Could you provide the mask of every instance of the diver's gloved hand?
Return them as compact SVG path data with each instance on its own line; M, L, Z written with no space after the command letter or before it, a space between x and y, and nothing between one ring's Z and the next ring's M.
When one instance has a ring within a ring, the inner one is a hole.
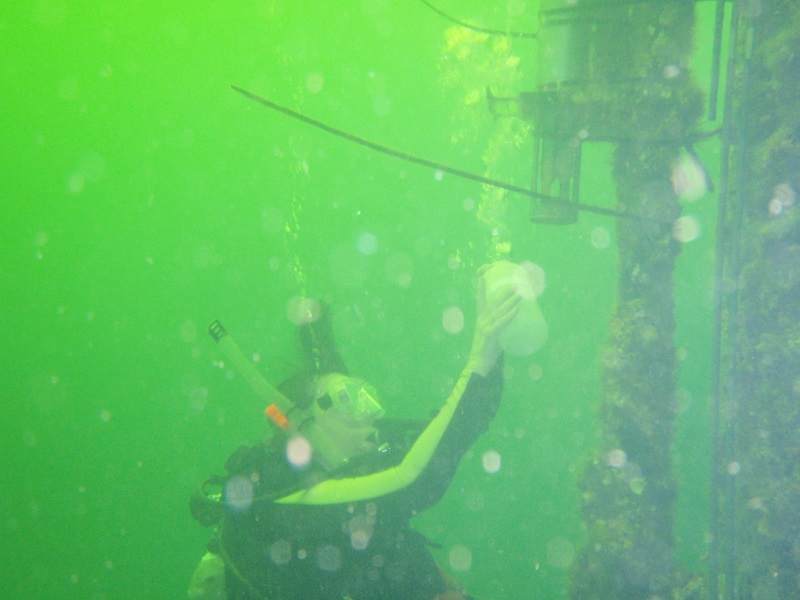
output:
M501 332L510 324L517 315L521 298L512 287L499 294L493 294L492 298L487 299L484 275L491 265L484 265L478 271L477 298L478 315L476 323L472 346L467 366L475 373L485 376L491 371L502 353L499 337Z
M188 592L188 598L191 600L225 600L226 596L225 577L225 567L223 559L218 555L207 551L194 571Z

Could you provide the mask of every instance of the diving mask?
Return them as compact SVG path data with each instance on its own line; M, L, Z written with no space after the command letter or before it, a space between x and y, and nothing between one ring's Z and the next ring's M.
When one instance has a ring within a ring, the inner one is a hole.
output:
M385 412L378 399L378 392L373 386L362 380L341 375L336 375L331 379L323 389L323 393L316 399L316 406L319 411L326 412L331 409L335 409L339 414L354 421L363 422L380 418Z

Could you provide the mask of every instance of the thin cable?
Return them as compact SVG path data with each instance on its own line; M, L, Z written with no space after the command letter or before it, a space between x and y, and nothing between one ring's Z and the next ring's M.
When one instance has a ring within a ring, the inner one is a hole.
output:
M734 598L735 584L735 572L734 548L735 524L731 518L735 482L733 477L729 477L724 514L721 505L721 489L723 481L722 462L732 457L733 431L732 415L726 420L724 441L722 435L722 422L723 400L731 401L732 385L723 386L723 348L735 334L729 331L727 339L723 339L726 324L723 315L724 309L728 304L725 299L726 276L734 270L733 261L729 261L729 245L736 234L729 226L729 205L731 198L731 156L733 140L737 137L733 111L733 99L736 86L739 16L735 2L730 23L728 63L722 122L722 143L720 174L720 189L718 201L714 297L714 323L712 361L712 397L711 434L712 438L711 459L710 518L711 539L709 555L708 597L716 599L719 594L721 554L724 558L725 584L724 598ZM723 528L727 537L724 552L721 546ZM730 377L734 367L728 363L725 375ZM727 322L730 328L735 326L729 311ZM722 517L727 517L724 527Z
M254 101L264 106L336 136L378 152L392 156L398 159L428 167L460 177L529 197L548 201L554 204L566 205L583 211L602 215L629 219L644 222L651 222L671 226L673 223L650 217L627 213L605 208L570 201L562 198L539 193L529 189L492 179L403 152L372 142L331 126L264 98L237 86L231 85L233 90Z
M745 187L744 177L749 158L750 124L747 118L753 100L751 91L752 55L755 22L743 15L739 2L735 2L733 13L742 24L739 45L744 47L741 68L741 99L739 107L740 123L735 134L739 150L736 157L736 192L734 198L730 240L730 281L740 281L742 262L740 242L743 234L744 204L741 192ZM728 353L730 357L730 374L728 388L728 422L726 430L726 463L734 460L737 454L738 432L740 415L739 408L741 397L741 358L738 353L737 343L739 339L740 320L739 315L739 291L735 290L731 294L728 310ZM727 480L728 495L727 502L726 598L733 598L740 593L738 575L738 533L737 508L738 499L737 478L729 476ZM735 70L727 76L733 77L737 74Z
M716 120L717 106L719 89L722 40L725 12L725 6L726 0L717 0L712 56L711 75L711 80L709 89L708 110L708 120L712 121Z
M467 23L459 20L445 13L427 1L425 0L419 0L425 5L434 12L453 23L465 28L478 32L493 35L500 35L514 38L535 39L538 37L538 33L527 32L507 31L489 28L485 28Z

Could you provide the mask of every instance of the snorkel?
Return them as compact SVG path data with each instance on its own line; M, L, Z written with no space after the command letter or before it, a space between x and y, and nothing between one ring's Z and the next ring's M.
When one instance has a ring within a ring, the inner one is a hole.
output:
M207 330L234 369L241 374L260 399L267 403L265 414L287 439L305 438L311 446L314 458L327 470L335 470L347 462L348 458L331 437L315 421L312 413L298 406L267 381L245 355L235 340L227 331L219 320L214 320Z

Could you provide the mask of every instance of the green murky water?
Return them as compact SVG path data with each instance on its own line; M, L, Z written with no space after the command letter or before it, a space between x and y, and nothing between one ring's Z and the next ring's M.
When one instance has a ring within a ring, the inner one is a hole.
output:
M240 378L221 368L205 326L219 317L274 382L296 367L287 304L300 293L333 304L337 337L349 368L382 388L390 416L422 416L441 401L465 360L474 313L473 274L491 255L489 228L478 216L487 201L479 184L369 151L262 108L230 90L233 83L365 138L456 167L527 186L531 159L526 141L497 150L499 125L468 84L482 91L486 73L468 71L500 57L508 71L494 73L512 94L530 88L535 76L535 41L467 40L474 62L447 57L449 23L417 1L178 3L39 0L0 8L0 78L4 87L0 145L2 361L2 544L5 598L181 598L209 534L190 517L186 501L194 489L238 444L258 439L266 428L260 405ZM541 265L548 285L539 302L550 326L550 340L534 357L507 359L508 377L502 412L463 463L449 493L438 506L418 518L415 526L442 546L435 556L479 598L564 598L570 559L584 541L576 481L596 442L601 359L616 288L615 222L607 217L583 213L577 225L557 227L530 224L528 199L509 195L499 218L516 259ZM698 569L707 550L709 391L714 199L710 194L684 208L700 229L679 257L676 282L681 409L675 455L680 491L677 513L677 555L685 565ZM483 25L536 30L536 2L442 2L441 8ZM607 145L584 148L582 201L611 208L615 202ZM700 4L695 69L701 88L709 82L711 8ZM455 306L466 316L464 331L447 331L442 316ZM712 173L719 155L713 139L696 148ZM481 457L490 450L502 457L499 472L486 473ZM501 159L488 167L483 158L497 151Z

